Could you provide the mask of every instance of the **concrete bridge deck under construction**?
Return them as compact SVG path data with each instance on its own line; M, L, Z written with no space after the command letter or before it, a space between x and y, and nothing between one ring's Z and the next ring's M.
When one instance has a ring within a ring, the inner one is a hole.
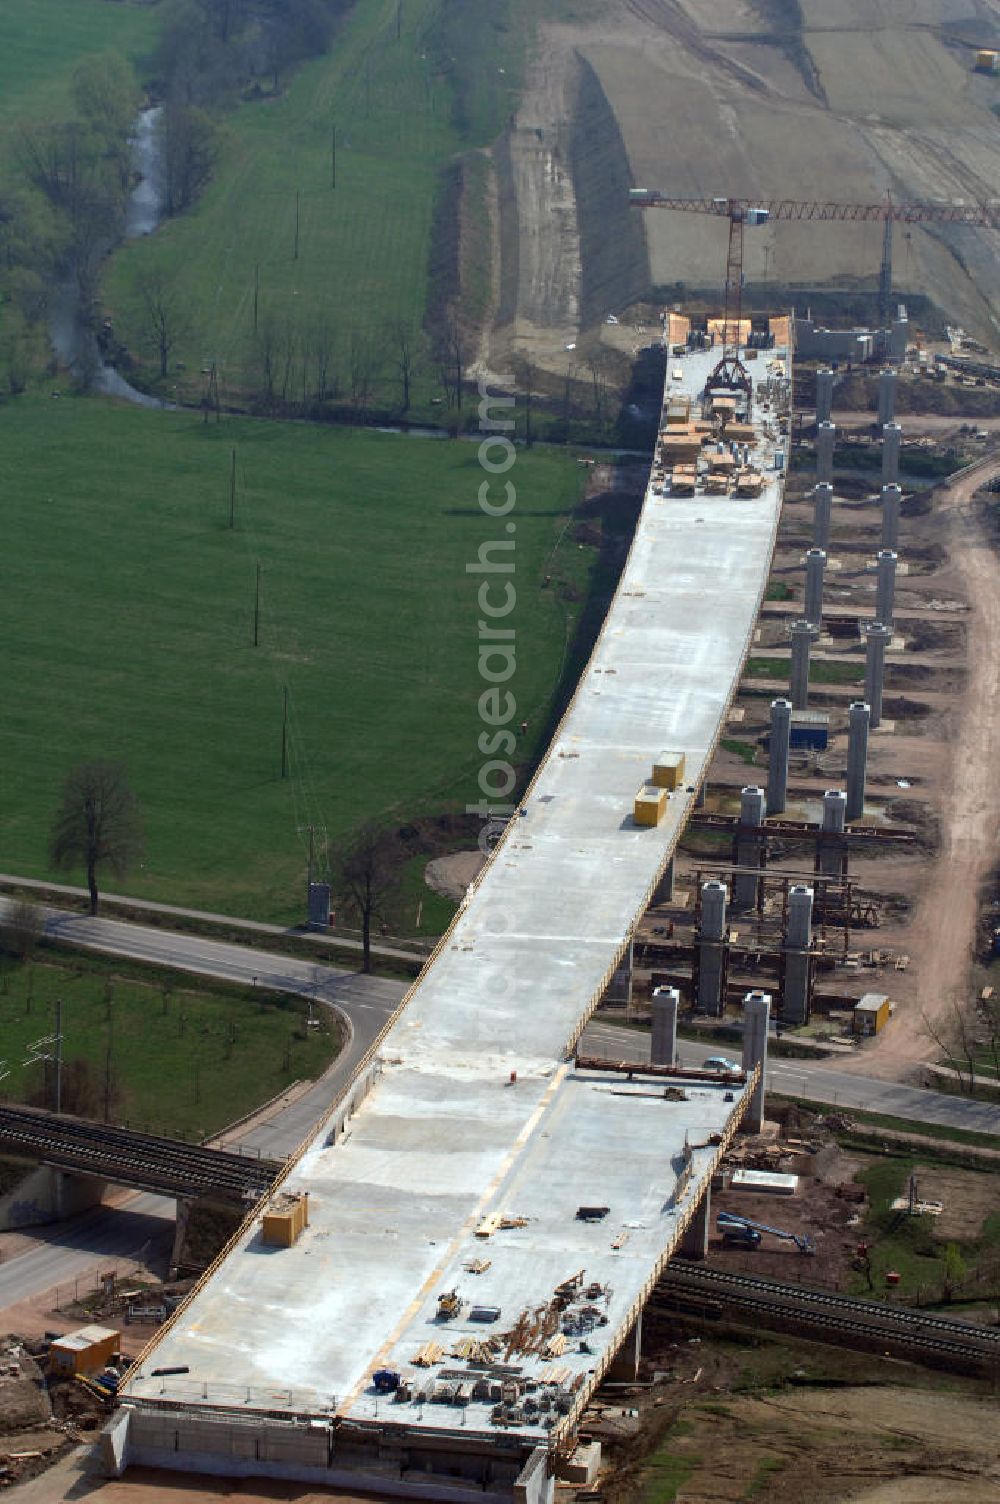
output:
M466 904L354 1082L292 1165L281 1189L308 1193L309 1226L292 1248L266 1247L254 1219L132 1371L105 1442L110 1460L228 1473L268 1474L425 1497L547 1497L554 1441L570 1439L583 1406L635 1323L650 1289L698 1207L718 1157L746 1108L751 1083L743 1075L664 1082L576 1066L572 1054L677 843L736 688L767 578L780 507L782 478L772 465L780 424L757 403L755 459L766 479L759 497L676 495L651 484L623 577L592 658L537 776ZM642 828L633 821L633 797L663 750L684 752L686 773L658 827ZM675 359L688 393L701 391L718 350ZM408 1401L375 1394L373 1372L385 1366L413 1381ZM582 1272L582 1281L556 1329L545 1316L557 1286ZM492 1361L463 1357L461 1341L499 1337ZM454 1289L466 1302L455 1320L440 1321L437 1298ZM536 1401L504 1405L503 1380L517 1377ZM429 1342L445 1350L444 1364L421 1369L415 1361ZM756 383L780 371L766 356L750 366ZM577 1216L581 1206L608 1210L593 1221Z

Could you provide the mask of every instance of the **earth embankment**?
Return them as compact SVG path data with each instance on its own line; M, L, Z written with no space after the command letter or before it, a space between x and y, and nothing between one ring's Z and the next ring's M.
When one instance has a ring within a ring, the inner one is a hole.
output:
M536 63L500 157L506 215L501 318L504 332L558 366L564 346L653 289L722 286L726 222L676 213L639 214L628 207L627 188L637 184L692 198L722 195L877 203L889 192L898 200L987 202L1000 196L1000 140L996 128L1000 84L973 69L975 45L998 45L1000 18L979 0L860 0L831 9L826 0L739 0L722 10L709 0L619 0L572 23L542 25ZM914 224L896 234L893 287L901 294L922 291L965 328L989 338L1000 319L999 232ZM747 286L876 285L881 249L881 224L781 223L755 231L746 241Z

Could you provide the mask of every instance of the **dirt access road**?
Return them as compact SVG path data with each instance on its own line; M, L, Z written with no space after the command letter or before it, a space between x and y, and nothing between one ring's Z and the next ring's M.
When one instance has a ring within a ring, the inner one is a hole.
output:
M637 184L692 198L719 194L879 203L890 190L898 200L988 202L1000 194L1000 146L995 119L996 81L973 70L974 46L997 46L998 12L984 0L799 0L611 0L574 0L558 20L545 20L512 127L494 153L502 227L495 277L501 290L494 329L484 342L484 361L499 371L511 353L526 354L549 371L587 380L586 364L603 345L627 354L645 340L629 327L604 324L659 288L721 288L728 240L725 220L674 212L640 214L628 205L628 187ZM781 222L754 229L745 246L745 283L758 294L769 283L770 302L809 301L809 289L875 282L881 255L880 224ZM915 225L899 229L895 244L894 287L927 294L962 326L992 341L1000 302L1000 272L994 231Z
M926 884L910 929L911 964L919 979L919 992L906 1029L889 1029L864 1052L864 1071L879 1078L894 1078L940 1052L927 1027L945 1035L955 1007L969 1000L969 973L982 883L997 860L997 833L1000 826L1000 759L997 754L1000 719L996 653L1000 638L1000 595L997 551L973 496L987 481L1000 474L1000 459L994 456L979 463L936 494L944 542L952 567L964 577L970 604L967 688L955 708L950 774L940 792L942 844L931 879Z

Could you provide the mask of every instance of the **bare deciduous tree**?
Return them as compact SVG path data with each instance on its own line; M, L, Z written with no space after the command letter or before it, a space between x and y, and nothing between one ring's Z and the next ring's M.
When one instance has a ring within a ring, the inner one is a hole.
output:
M395 362L400 384L400 409L404 414L409 410L411 399L411 386L415 356L414 354L412 329L404 322L399 320L394 329L395 353Z
M932 1021L924 1011L921 1016L925 1031L941 1052L946 1061L957 1068L957 1075L960 1089L974 1096L977 1067L976 1019L973 1010L963 1007L957 998L953 998L949 1012L939 1020ZM968 1080L961 1069L963 1062Z
M352 333L349 356L349 369L351 400L353 406L362 415L366 412L374 393L380 358L370 339L366 336L356 331Z
M269 409L273 407L275 399L275 379L278 355L279 333L275 320L269 316L262 323L254 342L254 353L257 379L264 406Z
M519 395L523 396L525 419L524 440L527 448L532 447L534 436L532 423L533 411L533 385L536 374L536 368L530 356L525 356L517 363L516 372L518 383Z
M96 915L99 899L96 869L107 864L117 876L122 877L143 849L143 835L138 802L128 783L124 766L119 763L97 761L75 765L67 775L60 805L54 818L50 842L50 861L59 871L84 866L90 898L90 913Z
M164 378L168 375L169 356L185 332L186 322L183 303L175 284L167 278L161 269L153 268L143 273L137 280L137 289L144 318L146 336L156 352L159 362L159 375Z
M605 351L598 348L587 357L587 365L591 376L594 412L599 428L603 430L606 420L606 410L608 395L608 384L609 368Z
M371 927L374 920L382 917L387 899L397 888L399 880L388 837L376 825L369 823L363 827L353 844L341 853L335 862L334 879L347 909L359 919L362 932L362 970L367 974L371 969Z
M327 314L321 314L313 323L311 335L311 346L315 369L315 400L321 405L332 395L335 383L331 379L331 370L335 343L333 326Z
M0 946L9 954L23 961L31 959L43 931L42 914L37 905L28 897L21 896L12 900L0 925Z
M291 317L286 317L281 330L281 405L287 407L298 342L298 333Z
M190 206L209 180L217 159L219 144L219 129L208 114L197 107L172 102L167 107L164 118L165 144L164 160L165 174L165 199L168 213L175 214Z

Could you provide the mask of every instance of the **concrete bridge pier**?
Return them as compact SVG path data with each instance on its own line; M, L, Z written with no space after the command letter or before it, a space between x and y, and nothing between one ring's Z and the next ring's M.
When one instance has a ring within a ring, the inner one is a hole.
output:
M704 1259L708 1254L711 1208L711 1195L710 1186L706 1184L704 1194L683 1234L678 1251L682 1257L694 1259Z
M698 941L698 964L699 968L696 998L698 1012L720 1015L725 1009L726 944L727 940L726 909L728 894L724 884L715 880L703 883L701 926Z
M638 1376L641 1353L642 1329L642 1317L640 1313L618 1350L607 1372L608 1379L613 1382L626 1383L634 1383Z
M760 991L752 991L746 994L743 1011L744 1027L742 1050L742 1063L744 1070L751 1070L760 1065L760 1073L757 1085L754 1089L743 1125L747 1132L760 1133L763 1127L766 1086L766 1078L771 995Z
M667 987L656 987L652 996L652 1030L650 1059L653 1065L670 1066L676 1064L677 1044L677 1023L680 1000L679 989Z
M814 890L804 884L793 884L789 891L787 928L784 940L782 960L783 965L782 1020L796 1025L807 1023L811 1014L815 966L812 948L812 929Z
M881 505L882 509L881 528L881 548L895 550L898 544L901 501L902 494L900 486L896 483L884 485L881 490Z
M734 862L737 867L760 870L764 865L766 849L766 836L763 829L767 808L764 790L757 786L745 786L741 793L740 823L734 841ZM752 870L736 873L733 879L732 898L734 907L745 908L757 907L759 892L759 879Z
M607 986L603 1001L624 1007L627 1016L630 1012L632 999L634 949L634 939L630 938L625 951Z
M832 517L833 487L830 482L817 484L814 491L813 536L813 546L822 550L829 549Z
M176 1203L176 1214L174 1238L170 1259L170 1268L173 1272L183 1261L183 1254L186 1243L192 1208L194 1204L195 1198L178 1196Z
M651 900L652 906L673 902L675 891L675 857L671 856L655 889Z
M845 832L847 801L846 792L839 790L826 790L823 796L821 829L816 851L816 870L822 875L834 878L846 876L848 851Z
M766 795L766 810L772 815L784 812L786 806L792 705L789 700L782 698L772 701L768 761L768 781Z

